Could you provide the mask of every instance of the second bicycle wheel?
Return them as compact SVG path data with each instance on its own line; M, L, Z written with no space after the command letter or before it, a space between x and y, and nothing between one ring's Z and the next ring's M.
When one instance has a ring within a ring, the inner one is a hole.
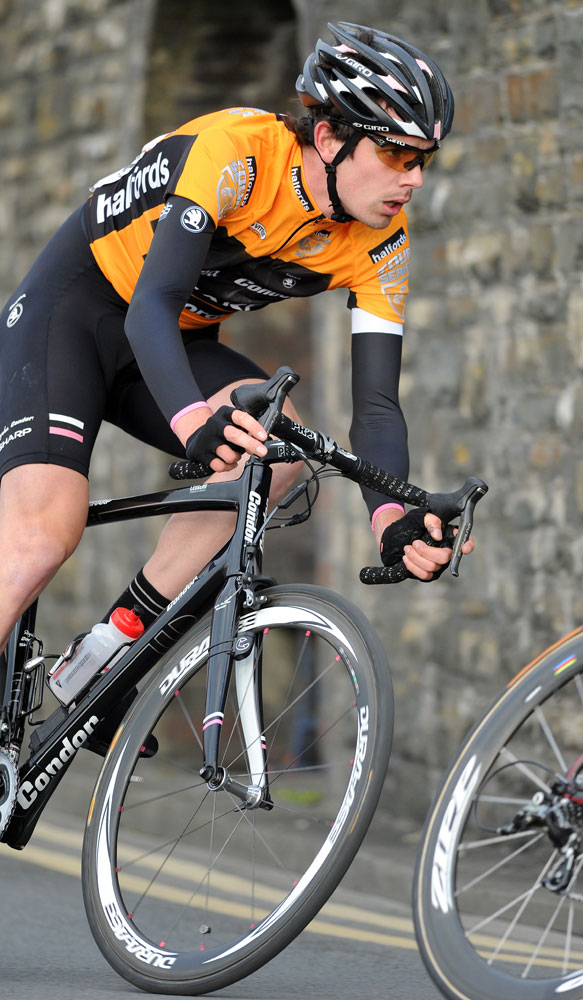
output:
M199 775L210 621L205 619L166 657L127 718L102 770L91 807L83 854L83 882L87 914L96 940L111 965L133 984L152 992L193 995L219 989L246 976L272 958L304 928L331 894L350 864L370 823L385 777L392 735L392 692L386 655L376 633L354 606L317 587L278 587L265 591L266 605L240 618L239 631L262 645L263 733L272 809L247 808L227 790L212 791ZM258 776L249 773L234 677L221 734L221 764L242 784L257 783ZM153 759L140 758L140 748L150 731L158 738L159 750Z
M467 738L430 811L419 852L413 897L418 943L427 968L444 995L455 1000L582 1000L583 988L583 632L581 628L546 651L515 678Z

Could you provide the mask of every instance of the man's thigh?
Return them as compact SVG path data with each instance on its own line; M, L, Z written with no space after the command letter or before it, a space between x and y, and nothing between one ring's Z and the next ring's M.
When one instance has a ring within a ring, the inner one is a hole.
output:
M0 483L0 551L4 552L24 536L32 543L37 536L41 542L41 536L58 537L67 551L72 552L80 539L86 523L89 498L89 484L85 476L69 468L48 463L19 465L5 473Z
M184 458L184 449L157 406L136 365L132 364L119 376L108 401L105 419L137 438L168 454ZM264 370L252 360L221 343L214 336L204 333L188 335L185 345L193 377L213 410L222 405L230 405L230 391L236 385L268 378Z

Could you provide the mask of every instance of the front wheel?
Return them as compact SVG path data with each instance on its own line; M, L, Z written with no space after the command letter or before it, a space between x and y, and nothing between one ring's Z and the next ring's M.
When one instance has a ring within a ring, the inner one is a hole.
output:
M369 623L354 606L321 588L271 587L264 606L241 617L237 633L254 639L256 684L261 685L269 808L245 806L225 788L213 789L199 776L210 619L202 620L164 660L126 719L105 762L91 806L83 852L83 888L89 922L100 949L116 971L140 988L159 993L196 995L225 987L256 970L288 944L318 912L348 868L372 819L385 776L392 735L392 693L386 653ZM242 695L233 679L221 734L221 764L239 783L256 785L266 779L251 772L258 755L247 745L239 710ZM153 759L140 758L140 749L150 731L158 738L159 750Z
M418 857L413 900L418 941L425 964L442 993L453 1000L583 1000L583 630L579 629L546 651L516 677L473 730L448 773L429 814Z

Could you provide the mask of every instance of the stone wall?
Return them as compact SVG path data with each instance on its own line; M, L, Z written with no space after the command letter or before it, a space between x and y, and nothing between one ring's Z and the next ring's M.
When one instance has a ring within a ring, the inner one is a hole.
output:
M354 552L362 558L370 545L358 521L358 499L336 491L322 534L321 576L341 587L365 609L385 639L394 670L397 712L395 750L386 794L408 798L406 810L421 819L438 773L477 714L520 667L583 619L583 462L581 427L583 412L583 289L583 3L540 0L456 0L379 3L371 0L358 6L358 21L376 23L426 49L441 64L453 87L457 105L454 129L408 209L412 244L412 276L406 327L402 401L409 425L412 480L431 489L450 489L475 472L490 484L490 493L477 510L475 555L463 561L460 581L444 578L431 588L410 581L395 589L370 591L354 581ZM341 358L330 349L343 318L341 301L335 316L319 304L325 335L319 360L330 375L329 403L338 406L348 390L337 385L347 368L347 345ZM326 20L349 16L344 4L296 2L296 7L313 34L323 30ZM346 533L339 539L335 512L342 517Z
M315 577L349 595L369 614L386 642L394 669L397 709L395 751L386 795L403 798L402 814L420 820L438 773L479 710L518 668L582 619L583 542L582 371L583 3L579 0L359 0L358 6L321 0L252 4L242 13L235 4L222 4L219 21L208 2L181 0L0 0L0 223L0 292L5 299L46 237L84 196L92 180L132 158L145 139L203 110L236 102L285 110L302 57L330 18L379 24L427 49L442 64L458 101L454 130L410 206L413 264L401 400L409 423L413 480L429 488L453 488L472 472L484 476L492 490L477 512L477 554L463 562L461 580L370 591L357 582L356 570L375 555L359 491L336 481L326 484L317 525ZM283 359L302 369L300 408L326 429L347 441L349 336L344 293L315 300L309 313L297 305L267 311L269 326L247 321L227 325L226 336L274 367ZM145 557L157 527L140 524L110 538L114 556L105 560L91 535L51 588L46 615L63 623L57 642L85 626ZM93 470L93 496L164 484L163 464L107 428L98 441ZM296 528L290 546L303 573L310 567L311 536ZM312 352L295 334L311 324Z
M8 297L44 243L72 209L85 200L92 182L133 159L144 142L199 114L234 103L287 105L289 98L282 81L295 78L294 17L290 3L259 0L247 12L232 0L224 2L219 21L209 0L120 0L0 0L0 220L3 236L0 246L0 299ZM75 555L55 578L41 604L39 630L50 649L59 648L103 613L150 554L163 522L160 518L88 532ZM168 488L167 461L107 424L98 436L91 467L91 496L95 498ZM278 367L273 357L273 321L244 319L238 328L224 330L227 341L264 359L267 368ZM287 544L271 571L311 573L312 549L309 531ZM283 309L276 324L286 358L291 365L298 361L297 326L306 323L306 305ZM304 382L299 397L305 409L310 384Z
M114 168L132 160L141 145L148 45L154 5L150 0L127 0L119 4L108 0L0 0L0 220L2 235L0 246L0 294L5 301L47 239L74 208L86 199L91 183ZM141 558L150 547L151 528L143 523L105 529L99 543L89 532L77 552L53 582L41 607L40 630L50 650L58 649L106 609L119 591L124 578L141 564ZM112 427L105 425L99 436L92 466L92 496L101 497L151 488L159 463L149 457L146 450Z

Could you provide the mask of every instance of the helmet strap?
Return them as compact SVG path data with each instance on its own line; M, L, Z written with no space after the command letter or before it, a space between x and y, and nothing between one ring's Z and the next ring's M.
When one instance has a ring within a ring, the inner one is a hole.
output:
M333 211L331 218L334 221L342 223L353 221L353 217L347 214L339 198L337 188L337 179L336 170L338 165L352 152L363 135L355 131L345 142L339 149L331 163L326 163L317 149L318 154L324 165L327 177L327 187L329 196Z

